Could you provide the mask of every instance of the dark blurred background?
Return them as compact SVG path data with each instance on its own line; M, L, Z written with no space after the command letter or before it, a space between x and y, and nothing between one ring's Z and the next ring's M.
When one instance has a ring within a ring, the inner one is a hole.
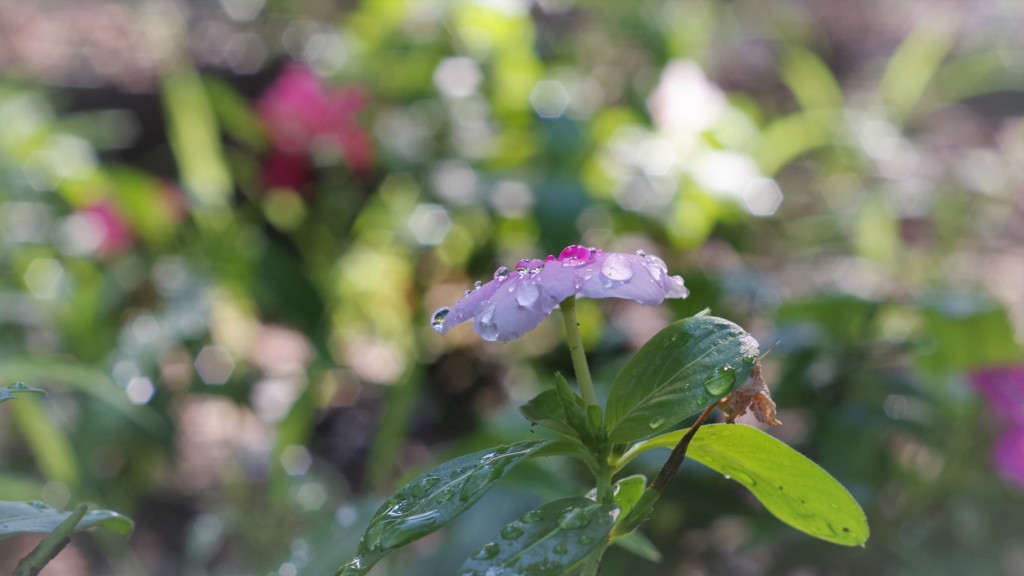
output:
M510 344L483 343L466 325L442 337L430 331L428 316L498 267L577 243L657 254L686 279L692 296L655 309L617 301L580 301L578 311L599 391L635 349L668 322L707 308L744 326L770 351L764 365L784 424L771 432L821 464L848 487L867 512L873 533L865 548L846 549L814 540L774 520L740 485L689 462L645 530L665 556L657 565L613 549L602 575L1024 575L1024 171L1024 5L1014 0L843 2L832 0L583 2L571 0L348 1L0 0L0 386L20 380L49 390L47 398L22 397L0 407L0 499L41 500L57 508L87 501L134 517L137 531L128 541L103 533L80 535L43 574L330 574L350 553L377 503L404 478L456 454L535 434L515 409L571 367L554 319ZM585 490L586 473L565 460L545 459L521 468L452 526L392 556L373 575L447 576L506 522L547 498ZM0 540L0 571L7 570L38 538ZM656 471L663 454L636 462L638 472Z

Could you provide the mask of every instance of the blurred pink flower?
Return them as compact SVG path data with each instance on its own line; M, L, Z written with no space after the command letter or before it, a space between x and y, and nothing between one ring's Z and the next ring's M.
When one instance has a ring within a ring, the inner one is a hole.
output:
M365 107L368 96L362 87L327 88L316 74L306 66L293 64L285 68L270 87L262 95L256 105L256 110L266 127L272 146L276 151L293 156L308 155L316 142L325 141L338 147L352 170L364 173L372 168L374 153L370 138L357 123L357 117Z
M1009 366L988 368L972 372L969 376L969 380L973 388L978 391L987 402L993 412L1015 425L1024 426L1024 365Z
M1013 426L1001 434L992 447L992 460L999 473L1008 481L1023 489L1024 489L1024 426Z
M102 200L78 211L77 214L87 218L97 236L95 244L94 253L103 256L110 256L124 252L130 248L134 240L134 233L128 224L110 200Z
M440 308L432 317L432 327L442 334L454 326L473 318L475 331L485 340L512 340L535 328L563 300L574 295L591 298L624 298L648 305L660 304L665 298L686 298L688 292L681 277L668 275L666 264L660 258L639 252L635 254L607 253L595 248L573 245L564 249L557 258L549 255L546 260L520 260L512 271L503 266L497 269L492 280L485 284L477 282L474 289L466 292L466 297L451 308Z

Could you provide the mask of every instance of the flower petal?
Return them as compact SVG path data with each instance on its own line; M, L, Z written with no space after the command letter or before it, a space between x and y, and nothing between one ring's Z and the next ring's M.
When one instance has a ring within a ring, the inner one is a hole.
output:
M594 263L589 265L579 289L579 295L590 298L603 298L612 297L632 300L647 305L658 305L666 298L684 298L689 294L681 277L668 275L666 264L659 257L640 254L606 253L597 256Z
M533 329L565 299L574 295L595 298L611 297L631 299L644 304L659 304L666 298L686 297L688 293L680 276L668 276L665 262L654 256L605 253L597 249L574 245L563 250L558 258L548 256L546 260L521 260L512 272L503 266L495 272L493 280L485 284L480 283L451 309L443 308L435 312L431 323L434 329L443 334L452 327L473 318L475 331L485 340L513 340Z

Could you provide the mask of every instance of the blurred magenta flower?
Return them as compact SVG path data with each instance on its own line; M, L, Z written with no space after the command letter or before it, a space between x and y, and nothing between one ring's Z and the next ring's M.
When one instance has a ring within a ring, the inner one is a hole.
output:
M124 218L110 200L102 200L78 211L75 213L88 219L95 233L94 252L100 256L112 256L124 252L131 247L135 237L131 228Z
M365 172L373 168L374 154L371 139L357 122L357 117L366 106L367 94L361 87L327 88L316 74L306 66L293 64L285 68L256 104L256 110L265 125L273 148L277 151L295 157L307 157L316 144L327 143L336 146L344 155L348 165L353 171Z
M1024 490L1024 426L1012 426L1001 434L992 447L992 460L999 474L1008 481Z
M988 368L972 372L969 376L969 380L973 388L979 392L989 405L992 411L1000 417L1018 426L1024 426L1024 365L1009 366Z
M991 410L1001 419L1009 424L1008 429L1004 430L996 440L991 449L991 459L998 473L1008 481L1024 489L1024 365L1007 366L987 368L973 372L969 375L970 383L983 397Z
M666 264L659 258L639 251L635 254L607 253L595 248L573 245L562 250L558 257L550 256L545 259L520 260L512 271L503 266L497 269L492 280L485 284L478 281L454 307L437 309L432 318L432 327L442 334L454 326L473 318L475 331L484 339L490 341L516 339L537 326L560 302L573 295L591 298L616 298L629 299L647 305L658 305L666 298L684 298L689 294L681 277L668 275Z

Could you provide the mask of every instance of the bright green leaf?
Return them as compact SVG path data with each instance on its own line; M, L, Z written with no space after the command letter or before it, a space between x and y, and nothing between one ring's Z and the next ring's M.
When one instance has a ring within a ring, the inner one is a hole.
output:
M728 394L746 380L759 353L758 342L740 327L730 321L712 316L699 315L675 322L651 338L624 367L614 381L608 397L606 423L610 442L627 442L666 431L686 417L705 408Z
M48 534L54 530L72 514L69 512L62 512L41 502L18 502L0 501L0 538L26 534ZM116 512L105 510L92 510L87 512L75 528L76 533L94 527L101 527L117 535L128 536L134 529L133 520Z
M459 572L459 576L559 576L585 558L603 542L612 528L616 506L609 504L600 504L584 497L571 497L550 502L525 514L503 528L496 539L484 545L465 562Z
M686 456L743 484L777 518L795 528L818 538L841 545L863 545L869 537L869 528L863 511L846 489L822 468L792 448L758 429L742 425L717 424L703 426L690 443ZM637 445L624 456L622 464L644 451L657 447L673 448L687 431L683 430L653 438Z
M498 480L515 466L546 445L545 441L528 441L488 449L451 460L425 473L403 487L381 505L364 533L354 558L338 570L338 576L358 576L366 573L389 552L439 529L470 507Z

